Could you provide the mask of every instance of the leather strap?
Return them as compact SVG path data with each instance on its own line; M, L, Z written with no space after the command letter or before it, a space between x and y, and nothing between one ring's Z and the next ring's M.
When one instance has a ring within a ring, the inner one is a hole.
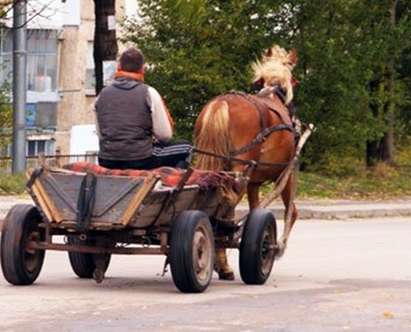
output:
M261 131L257 135L252 141L239 149L230 152L231 157L239 155L245 153L254 149L258 145L264 142L268 136L270 136L272 133L284 130L288 130L295 135L295 131L292 125L290 117L285 118L283 114L278 110L274 107L274 103L268 103L265 98L247 94L243 92L231 91L230 94L238 95L241 96L254 106L257 110L259 114ZM278 125L267 127L267 111L271 111L275 113L283 123Z
M266 128L262 131L249 143L241 148L234 151L230 152L230 156L235 156L251 151L255 146L260 144L264 142L268 136L270 136L272 133L280 131L287 130L295 134L295 131L293 127L289 125L285 124L280 124L270 127Z
M79 193L77 204L77 220L76 226L77 230L82 232L86 231L91 221L92 214L95 203L96 195L96 189L97 177L91 173L87 173L84 177L81 183Z

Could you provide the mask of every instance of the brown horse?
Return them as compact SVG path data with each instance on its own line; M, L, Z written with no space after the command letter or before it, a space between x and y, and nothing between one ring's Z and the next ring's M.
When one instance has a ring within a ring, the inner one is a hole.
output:
M256 81L261 82L265 88L262 92L265 97L259 97L237 93L231 93L216 97L203 108L196 122L194 135L196 148L209 151L219 155L227 156L235 154L236 158L246 160L254 160L266 163L273 163L277 166L270 166L266 164L260 164L253 171L247 188L249 207L253 209L259 206L259 189L262 184L268 181L276 181L290 160L295 156L295 138L292 130L277 130L267 135L263 141L252 144L259 133L266 128L273 128L280 125L291 126L291 121L287 107L292 98L291 71L296 63L296 54L292 51L288 53L276 45L265 53L261 61L256 62L253 66ZM238 162L227 162L209 155L199 154L197 158L196 167L200 169L235 171L244 171L246 165ZM279 241L280 255L285 248L290 230L297 217L297 210L294 204L289 204L296 186L295 177L291 175L281 195L287 214L288 208L292 209L291 214L291 225ZM219 274L220 279L234 279L233 270L229 267L224 248L216 251L216 269ZM274 92L273 86L281 87L284 94L283 100Z

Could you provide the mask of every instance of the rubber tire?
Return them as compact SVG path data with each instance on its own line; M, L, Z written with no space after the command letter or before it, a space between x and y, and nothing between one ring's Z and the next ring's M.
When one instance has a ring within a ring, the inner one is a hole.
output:
M36 257L32 269L28 269L25 263L25 256L26 252L25 247L28 235L37 228L40 232L40 240L44 240L44 231L39 230L37 225L43 220L38 210L35 206L27 204L19 204L13 206L8 213L4 221L1 236L0 256L2 272L6 280L13 285L30 285L36 280L40 273L44 262L45 250L35 250Z
M208 216L203 212L194 210L192 211L184 211L173 222L170 240L170 249L168 258L174 283L179 290L184 293L200 293L206 290L211 282L213 272L215 256L215 243L213 231ZM204 227L210 240L210 249L208 254L210 255L209 272L206 282L201 283L197 278L194 268L193 261L193 246L194 234L199 226Z
M79 278L86 279L92 279L96 266L94 258L95 254L86 253L72 252L68 252L69 260L73 271ZM93 242L86 240L85 241L81 240L75 235L67 235L67 243L71 245L88 245L92 246ZM107 260L104 272L108 269L111 258L111 254L107 254Z
M275 258L275 252L270 265L268 273L264 273L262 270L262 259L263 237L266 228L272 225L274 240L275 245L277 233L275 218L269 210L260 208L252 210L246 223L240 246L239 265L241 278L245 284L256 285L263 285L269 277L272 269Z

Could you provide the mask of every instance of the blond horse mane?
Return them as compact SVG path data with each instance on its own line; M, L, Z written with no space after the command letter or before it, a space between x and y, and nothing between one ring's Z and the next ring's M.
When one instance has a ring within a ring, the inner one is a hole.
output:
M289 104L293 98L292 75L292 69L294 68L296 61L296 55L295 51L287 52L286 50L275 44L272 48L265 52L261 60L258 60L252 64L252 69L254 77L253 82L263 79L264 81L264 87L270 87L268 86L278 85L282 87L286 93L286 98L285 103Z

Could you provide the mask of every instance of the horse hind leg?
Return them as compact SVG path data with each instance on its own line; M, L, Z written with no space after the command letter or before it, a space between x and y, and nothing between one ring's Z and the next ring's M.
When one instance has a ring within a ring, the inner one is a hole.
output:
M214 268L218 275L220 280L227 280L231 281L235 279L234 272L230 266L228 262L227 256L227 252L225 248L216 248L215 251L215 264ZM230 218L234 218L235 213L234 208L227 217Z
M215 251L215 270L218 274L220 280L229 280L231 281L235 279L234 272L230 266L228 262L226 250L225 248L216 248Z
M215 262L214 269L217 273L219 277L220 280L227 280L231 281L235 279L234 272L230 266L228 262L227 256L227 252L225 248L216 248L215 251ZM233 210L228 217L228 218L233 217L234 219L234 212L235 214L234 208Z
M225 248L216 249L215 265L215 269L219 276L219 280L234 280L234 273L228 262L227 256L227 252ZM250 210L259 206L259 190L260 184L254 183L250 183L247 187L248 198L249 206Z
M257 183L249 183L247 187L248 199L249 207L250 211L253 209L258 207L259 205L259 188L261 184Z
M294 224L298 217L298 211L294 203L295 194L297 182L296 181L296 175L294 171L290 176L284 189L281 195L285 207L284 220L284 224L283 233L281 237L278 242L278 248L277 257L281 257L284 253L287 246L288 239Z

